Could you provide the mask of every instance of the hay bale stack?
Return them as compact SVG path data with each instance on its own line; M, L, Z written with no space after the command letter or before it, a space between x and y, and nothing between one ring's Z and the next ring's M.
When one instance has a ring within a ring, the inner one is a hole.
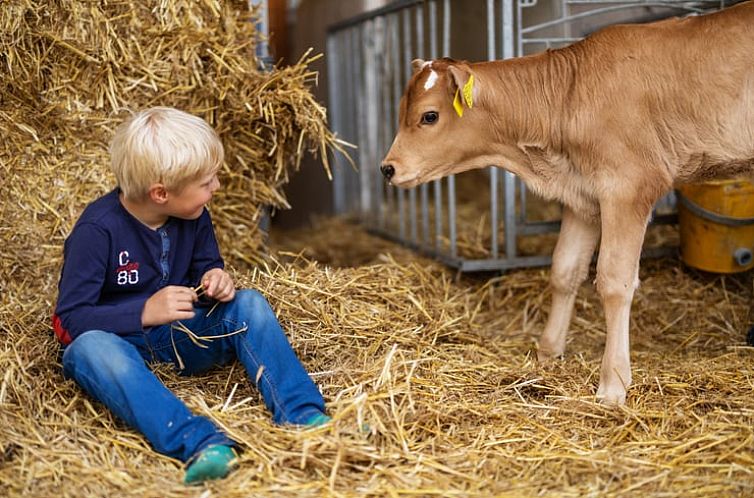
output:
M16 254L24 255L10 264L44 261L52 263L41 272L45 274L59 263L57 246L85 204L114 186L108 168L107 145L115 126L131 111L157 105L173 106L202 116L216 128L226 148L227 161L220 177L224 187L213 208L221 245L233 262L258 262L263 236L257 228L262 206L287 207L281 188L307 149L319 153L327 168L327 148L338 145L327 128L325 112L307 89L317 76L307 68L312 59L303 58L298 64L269 72L259 71L255 53L257 35L247 1L128 1L96 2L77 0L42 2L15 0L4 3L0 16L0 96L0 129L3 139L0 149L4 187L2 194L4 221L26 233L14 233Z

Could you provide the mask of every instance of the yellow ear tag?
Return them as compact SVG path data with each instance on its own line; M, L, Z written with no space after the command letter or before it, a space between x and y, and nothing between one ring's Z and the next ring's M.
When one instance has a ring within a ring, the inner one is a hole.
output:
M469 108L472 108L473 101L472 96L474 79L474 75L470 75L469 78L463 88L463 97L466 104Z
M453 106L459 117L463 117L463 108L459 95L459 89L457 89L455 95L453 103Z

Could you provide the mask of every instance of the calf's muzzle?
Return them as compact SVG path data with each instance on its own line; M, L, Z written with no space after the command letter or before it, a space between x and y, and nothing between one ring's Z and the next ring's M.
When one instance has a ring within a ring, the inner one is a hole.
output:
M383 164L380 168L381 171L383 176L388 180L390 180L394 175L395 171L394 167L390 164Z

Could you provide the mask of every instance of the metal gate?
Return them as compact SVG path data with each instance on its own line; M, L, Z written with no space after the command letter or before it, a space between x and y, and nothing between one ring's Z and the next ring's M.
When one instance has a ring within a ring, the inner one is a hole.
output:
M487 205L478 220L485 232L474 245L479 250L467 251L471 243L459 244L457 179L455 175L407 190L385 185L378 168L395 135L400 96L411 74L410 61L415 58L433 59L444 56L470 60L509 58L567 45L602 27L619 22L645 22L670 16L691 15L732 5L738 0L697 1L596 0L398 0L382 8L329 27L327 44L329 105L333 129L341 138L358 146L355 156L358 172L351 168L342 156L335 157L334 196L336 213L355 215L373 232L396 241L439 259L461 271L499 270L551 264L551 255L523 254L518 243L527 237L556 233L559 227L559 219L535 220L528 212L531 201L521 181L512 174L495 167L488 167L488 177L477 191ZM653 223L673 223L675 219L675 197L671 194L656 205Z

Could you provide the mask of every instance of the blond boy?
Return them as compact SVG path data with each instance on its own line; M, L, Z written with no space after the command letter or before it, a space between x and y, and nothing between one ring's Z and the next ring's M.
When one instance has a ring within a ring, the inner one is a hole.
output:
M267 301L257 290L236 290L232 278L225 270L206 205L219 187L217 173L223 161L223 146L213 129L202 119L173 108L155 107L134 115L117 129L110 148L112 167L119 186L87 206L66 241L56 309L53 318L54 331L64 347L63 372L132 427L140 431L157 451L188 463L184 481L190 484L226 476L235 463L235 443L207 418L195 415L157 379L146 362L173 362L183 375L196 374L238 358L259 390L276 423L309 426L327 423L323 398L297 358ZM192 339L188 331L200 337Z

